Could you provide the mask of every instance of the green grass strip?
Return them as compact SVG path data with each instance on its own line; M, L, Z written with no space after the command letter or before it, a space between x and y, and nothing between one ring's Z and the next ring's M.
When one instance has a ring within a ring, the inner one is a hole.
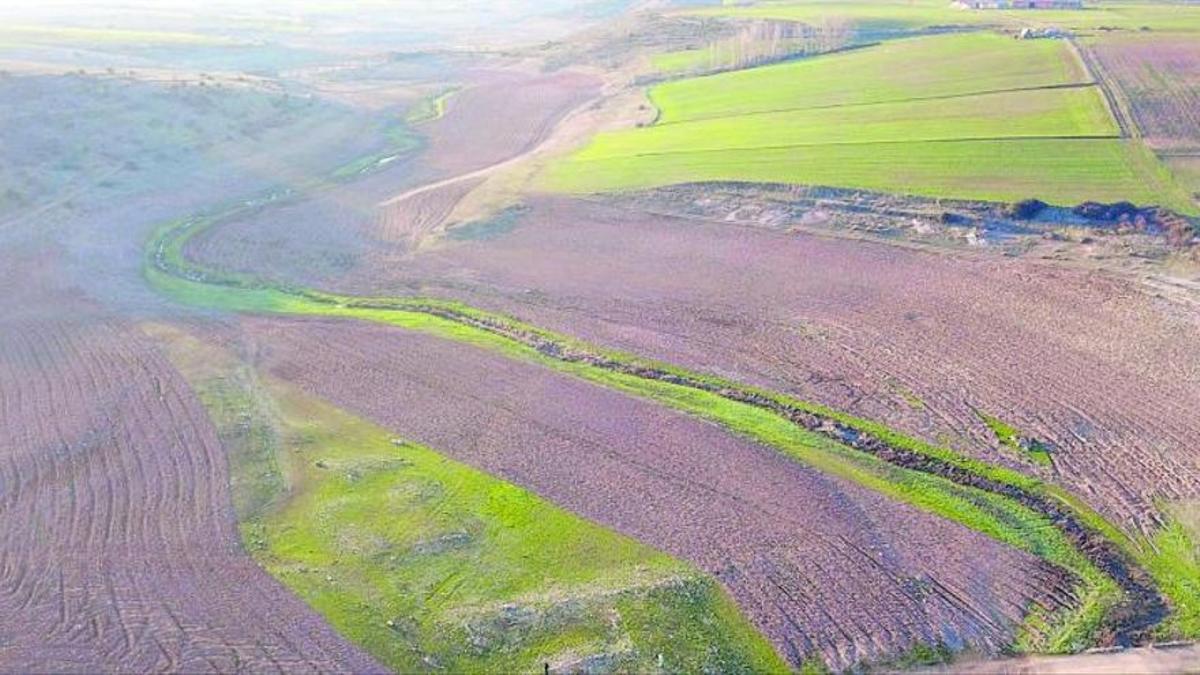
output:
M689 565L560 508L530 492L410 442L276 380L259 381L253 371L231 356L184 334L162 329L168 354L192 384L230 452L231 477L245 547L258 562L328 619L335 628L399 673L441 669L451 672L540 672L545 662L558 671L589 662L625 672L782 672L788 668L767 641L749 624L717 582Z
M423 298L361 298L265 284L254 277L213 271L187 261L182 250L190 238L216 223L290 200L298 191L281 191L196 218L166 224L154 233L146 250L145 273L150 285L181 302L210 309L238 312L334 317L378 322L461 342L569 374L721 424L736 433L774 448L799 461L956 522L1073 571L1081 581L1081 605L1072 613L1053 617L1033 615L1018 647L1039 651L1073 651L1084 647L1120 593L1114 583L1082 556L1046 518L1011 499L958 484L938 476L896 466L803 429L775 413L704 390L626 374L581 362L565 361L542 353L519 340L431 313L444 311L623 363L661 370L693 381L755 393L788 406L842 423L894 446L922 454L983 477L1057 500L1089 527L1113 541L1134 559L1146 566L1183 620L1173 622L1172 635L1196 636L1195 607L1200 606L1200 589L1177 578L1195 568L1195 560L1186 556L1191 539L1184 529L1166 530L1157 542L1134 541L1070 493L1021 473L959 455L949 449L918 441L878 424L822 406L592 345L454 302Z

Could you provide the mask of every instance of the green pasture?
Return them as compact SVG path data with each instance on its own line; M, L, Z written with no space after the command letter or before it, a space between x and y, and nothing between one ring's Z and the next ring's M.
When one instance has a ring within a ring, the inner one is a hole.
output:
M895 40L868 48L746 70L680 80L653 87L648 94L661 113L655 125L600 134L578 152L551 165L540 177L543 188L571 192L615 191L702 181L738 181L808 184L927 196L1004 201L1036 198L1063 206L1089 200L1163 205L1185 213L1196 213L1196 204L1163 165L1135 141L1122 140L1107 104L1069 44L1059 40L1019 40L981 32Z
M871 47L715 75L673 81L652 88L648 94L660 112L659 123L665 123L759 112L903 101L924 98L943 98L978 93L1082 83L1089 80L1077 56L1065 42L1048 40L1019 41L990 33L971 33L898 40Z
M1121 30L1200 31L1200 7L1173 2L1142 2L1135 0L1090 0L1082 10L966 10L953 7L947 0L783 0L702 8L688 11L699 15L780 19L814 24L835 19L849 20L860 30L868 33L905 32L944 26L991 27L1011 29L1052 26L1081 31L1117 29Z
M830 186L927 196L1003 201L1038 198L1050 203L1069 205L1088 200L1111 202L1122 198L1136 203L1169 205L1184 213L1196 213L1196 206L1178 189L1168 172L1155 170L1156 160L1134 142L1115 139L1018 139L1014 140L906 142L831 144L793 148L743 149L691 152L687 151L641 156L616 156L593 160L572 158L551 168L542 178L543 187L570 192L617 191L700 181L778 182Z
M1031 96L1029 92L1003 92L975 96L888 103L758 113L657 125L630 133L618 133L602 136L575 157L580 161L724 150L751 150L805 146L891 142L902 139L907 142L1036 137L1118 136L1119 132L1097 87L1046 90Z

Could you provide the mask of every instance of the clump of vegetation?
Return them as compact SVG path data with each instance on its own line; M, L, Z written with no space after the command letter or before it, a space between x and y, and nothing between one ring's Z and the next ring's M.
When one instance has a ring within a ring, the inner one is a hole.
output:
M1045 466L1052 466L1052 460L1049 447L1042 442L1024 435L1015 427L1006 423L998 418L975 409L976 416L990 429L1001 444L1013 450L1019 451L1038 464Z
M1014 203L1007 209L1006 214L1010 217L1019 220L1030 220L1037 217L1049 205L1038 199L1024 199Z
M521 216L528 211L525 207L514 206L505 209L486 219L474 221L455 226L446 232L449 238L457 240L489 240L498 238L512 231L518 226Z
M418 100L407 112L405 120L408 125L416 125L440 119L445 114L450 98L462 88L455 86L446 88L436 93Z

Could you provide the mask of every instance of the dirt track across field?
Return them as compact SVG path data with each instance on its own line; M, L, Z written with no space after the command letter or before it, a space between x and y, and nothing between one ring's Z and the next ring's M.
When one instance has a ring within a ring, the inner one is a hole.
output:
M1116 652L1102 652L1063 656L1038 656L1004 660L973 662L957 662L951 667L916 671L923 673L952 673L966 675L1077 675L1085 673L1089 675L1175 675L1200 673L1200 647L1193 645L1139 648Z

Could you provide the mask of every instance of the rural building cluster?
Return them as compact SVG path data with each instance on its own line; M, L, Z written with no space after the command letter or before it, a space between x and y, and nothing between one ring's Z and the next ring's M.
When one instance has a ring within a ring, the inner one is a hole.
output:
M958 0L952 4L957 7L968 9L1083 9L1083 0Z

